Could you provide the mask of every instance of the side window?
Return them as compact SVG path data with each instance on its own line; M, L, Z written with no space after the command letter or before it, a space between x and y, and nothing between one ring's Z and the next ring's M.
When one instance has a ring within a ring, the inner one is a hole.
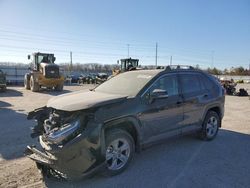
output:
M201 79L203 84L206 88L207 89L209 90L213 88L213 84L211 80L205 76L204 75L200 76L203 78Z
M202 90L198 75L194 74L182 74L180 75L181 81L182 90L183 94L185 94L192 93L201 91Z
M151 88L150 91L150 93L152 93L154 89L162 89L167 91L168 92L168 96L178 95L178 83L177 76L175 75L168 75L166 76L161 78L155 82L154 83Z

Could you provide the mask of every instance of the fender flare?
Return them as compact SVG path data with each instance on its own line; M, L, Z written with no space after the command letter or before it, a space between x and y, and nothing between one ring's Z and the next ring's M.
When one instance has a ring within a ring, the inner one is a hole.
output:
M204 111L203 110L202 120L202 124L204 120L208 111L213 108L219 108L219 114L217 114L221 117L222 116L221 112L222 114L222 110L220 104L221 103L216 103L212 104L206 107Z
M136 132L136 141L135 145L136 147L136 151L140 152L141 150L141 144L143 136L142 133L141 129L142 127L141 123L136 117L132 116L127 116L125 117L121 117L114 119L106 121L103 124L101 132L101 142L105 144L102 144L102 150L101 148L103 155L105 152L105 147L103 146L107 145L105 143L105 130L110 127L114 128L116 127L121 128L121 126L118 126L125 122L131 124ZM133 136L132 134L131 136Z

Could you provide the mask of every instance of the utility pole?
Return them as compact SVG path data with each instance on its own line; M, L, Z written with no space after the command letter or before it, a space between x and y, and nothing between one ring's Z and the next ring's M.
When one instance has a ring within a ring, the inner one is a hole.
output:
M128 59L129 57L129 52L130 44L127 44L128 50Z
M156 41L156 49L155 62L157 68L157 61L158 55L157 57L158 49L158 45Z
M72 61L72 51L70 51L70 74L72 71L73 66Z
M172 54L170 57L170 65L172 65Z

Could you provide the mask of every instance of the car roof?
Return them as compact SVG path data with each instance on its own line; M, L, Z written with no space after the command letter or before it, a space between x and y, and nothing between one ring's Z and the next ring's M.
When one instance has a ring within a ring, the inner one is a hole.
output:
M191 68L193 69L168 69L163 68L159 69L152 69L148 70L142 69L144 70L138 70L126 72L125 73L135 72L139 74L146 74L154 76L158 74L159 73L163 74L166 73L178 73L176 72L181 73L189 72L193 73L192 72L194 73L197 72L204 73L204 71L197 69Z
M156 75L159 73L164 71L164 69L152 69L148 70L137 70L125 72L125 74L136 73L141 74Z

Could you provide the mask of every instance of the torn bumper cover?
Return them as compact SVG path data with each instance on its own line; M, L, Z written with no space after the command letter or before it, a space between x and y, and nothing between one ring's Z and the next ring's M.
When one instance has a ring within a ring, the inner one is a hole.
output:
M41 108L29 114L28 118L33 118L37 120L38 125L36 125L31 136L35 136L39 135L39 142L41 146L40 150L33 146L26 146L25 155L36 162L38 167L46 174L50 175L50 174L67 179L76 179L88 176L95 172L105 164L105 161L101 154L101 150L100 141L101 137L100 133L101 125L86 116L86 114L81 114L81 116L73 116L64 123L53 123L58 120L56 115L49 120L46 111L49 111L45 108Z
M55 158L51 157L45 153L42 152L37 149L33 146L27 146L27 147L24 153L31 159L41 164L49 166L54 164L55 160Z
M82 160L76 159L72 159L69 161L63 162L63 160L59 160L54 158L54 157L49 155L44 152L42 152L34 147L35 146L27 146L26 150L25 151L25 155L36 162L38 167L42 170L43 174L50 175L57 177L63 178L68 180L72 180L82 178L88 177L95 173L97 171L104 167L105 163L101 163L100 165L93 166L91 161L86 160L86 159L82 158ZM86 168L85 172L83 168L84 167ZM83 157L86 157L86 153L84 155ZM72 167L72 164L76 164L74 165ZM82 162L82 164L79 163Z
M51 175L71 180L90 176L95 172L104 166L105 162L101 163L96 157L95 154L97 151L93 148L86 146L90 144L85 141L87 140L83 140L78 143L73 144L69 147L64 147L60 149L48 151L45 149L39 150L34 146L27 146L27 147L24 153L27 157L35 161L38 167L47 175ZM45 143L43 142L40 136L40 142L43 148Z

